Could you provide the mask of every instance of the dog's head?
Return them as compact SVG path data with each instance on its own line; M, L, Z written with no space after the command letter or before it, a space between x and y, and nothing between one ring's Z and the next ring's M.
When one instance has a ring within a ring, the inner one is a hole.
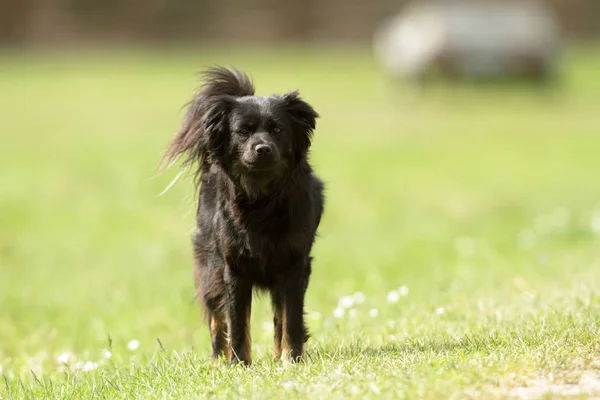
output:
M213 164L219 165L248 190L265 188L294 168L306 158L311 142L312 134L318 115L311 106L300 98L298 92L292 92L282 95L254 96L254 88L248 76L236 70L216 67L203 72L205 81L192 101L186 114L183 124L173 140L166 154L166 160L171 162L182 155L186 155L185 163L198 163L198 175L205 168Z

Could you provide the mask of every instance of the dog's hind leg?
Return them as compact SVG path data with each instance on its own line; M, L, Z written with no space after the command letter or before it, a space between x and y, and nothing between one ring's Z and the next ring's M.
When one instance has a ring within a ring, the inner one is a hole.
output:
M228 342L227 331L227 325L225 317L214 312L209 312L209 322L212 345L213 352L211 357L216 361L223 353L228 361L231 357L231 349Z
M228 361L231 357L231 353L228 341L228 334L226 314L226 294L223 279L222 269L208 266L202 261L210 258L203 252L199 246L196 246L195 267L195 276L197 296L200 303L204 311L205 318L208 323L210 331L212 347L212 359L217 360L223 353Z

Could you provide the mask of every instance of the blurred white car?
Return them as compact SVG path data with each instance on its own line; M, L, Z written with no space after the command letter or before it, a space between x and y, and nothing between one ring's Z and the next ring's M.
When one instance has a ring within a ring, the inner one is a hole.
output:
M538 78L543 78L551 75L560 46L560 31L553 12L542 3L534 0L446 0L442 1L418 1L406 8L404 12L384 22L375 34L374 43L375 54L385 70L394 77L421 78L437 73L452 77L487 78L512 76Z

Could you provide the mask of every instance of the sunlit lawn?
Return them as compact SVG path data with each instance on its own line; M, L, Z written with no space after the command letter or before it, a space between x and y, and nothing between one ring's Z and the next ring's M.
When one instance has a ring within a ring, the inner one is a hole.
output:
M525 392L520 387L576 383L600 369L600 56L579 52L567 55L561 87L544 92L523 88L433 86L428 92L387 82L366 51L294 50L250 51L97 52L60 54L6 54L0 58L0 346L0 398L44 397L49 398L383 398L490 398ZM308 320L313 336L307 347L312 361L289 369L271 360L271 316L267 298L257 298L253 316L253 366L247 369L209 363L210 339L194 297L190 237L194 216L194 195L190 179L182 180L163 196L158 196L177 171L155 176L161 153L180 121L200 68L215 63L235 64L251 73L261 94L299 89L321 114L312 151L313 166L327 184L327 209L315 250L314 270L307 298ZM595 385L572 386L584 392Z

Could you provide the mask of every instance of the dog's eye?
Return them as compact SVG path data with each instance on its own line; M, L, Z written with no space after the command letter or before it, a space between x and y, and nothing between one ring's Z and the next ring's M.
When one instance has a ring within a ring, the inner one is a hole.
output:
M280 133L282 131L280 127L273 127L272 132L275 133Z
M247 128L243 127L243 128L238 129L238 133L243 134L241 135L245 135L249 134L249 130Z

